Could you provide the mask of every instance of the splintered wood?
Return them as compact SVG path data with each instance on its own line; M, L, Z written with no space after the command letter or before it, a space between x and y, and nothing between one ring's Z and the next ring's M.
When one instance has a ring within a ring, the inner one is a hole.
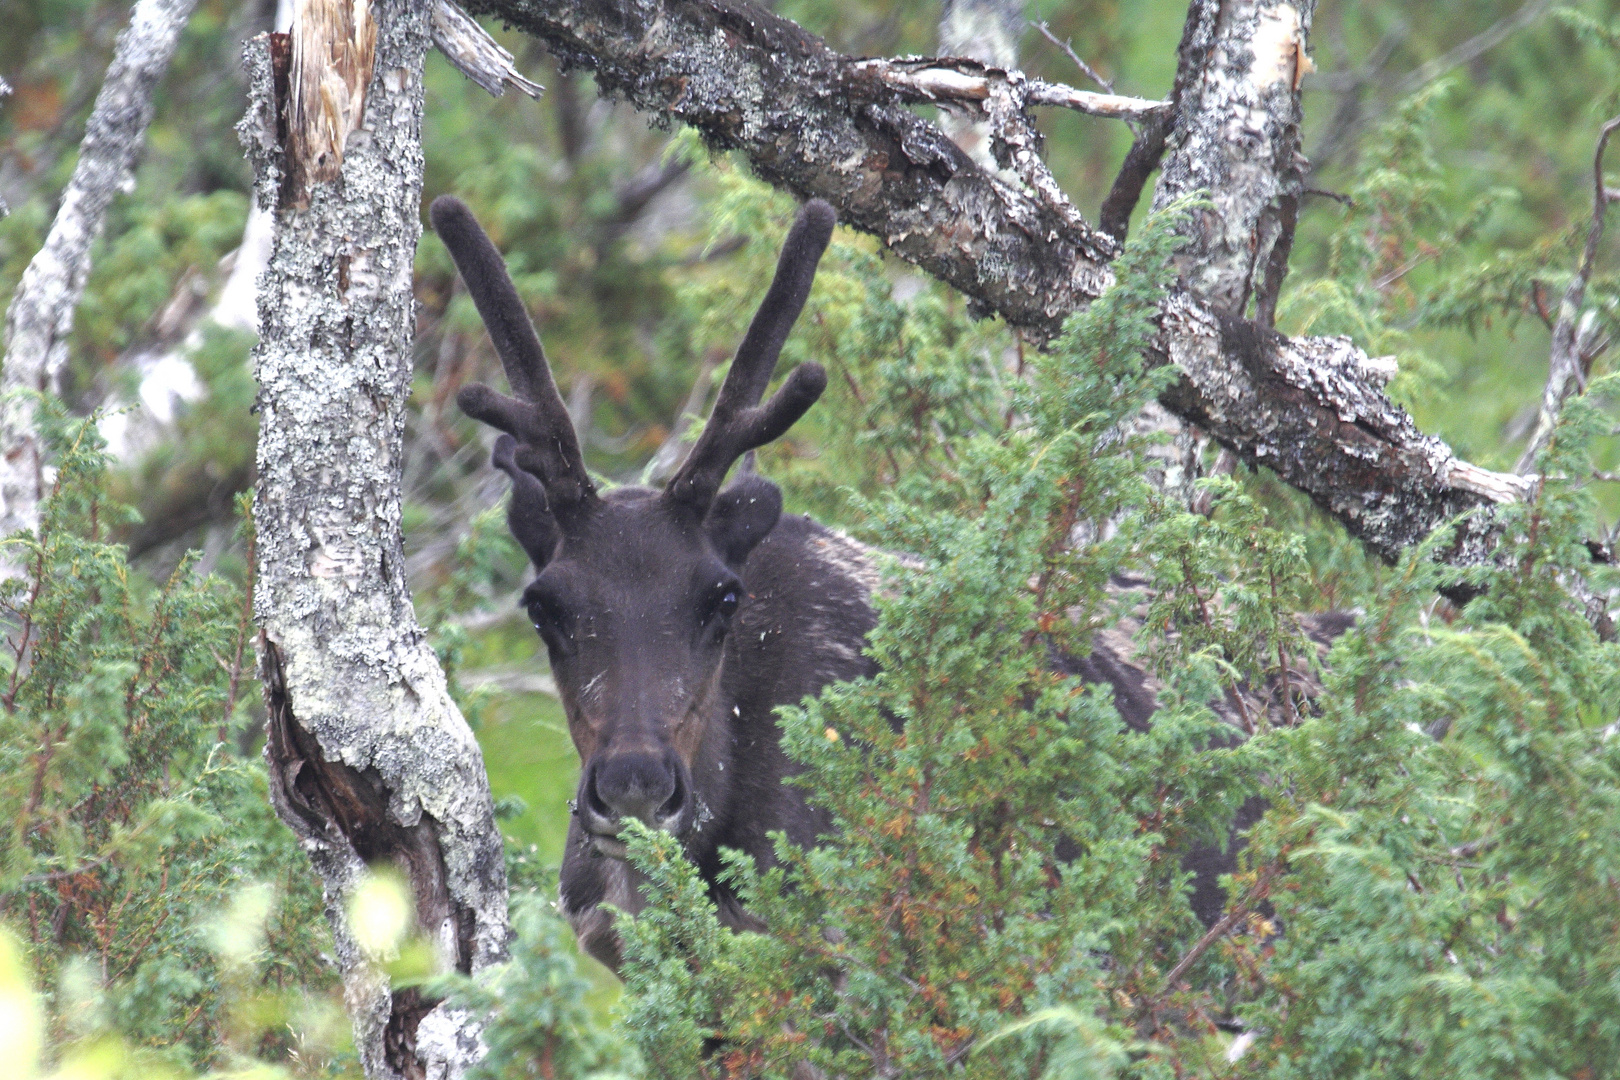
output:
M291 197L297 207L307 206L309 189L313 184L331 182L340 175L346 140L362 122L367 88L373 74L377 29L369 0L298 0L291 29L292 54L287 111L287 165L292 183Z

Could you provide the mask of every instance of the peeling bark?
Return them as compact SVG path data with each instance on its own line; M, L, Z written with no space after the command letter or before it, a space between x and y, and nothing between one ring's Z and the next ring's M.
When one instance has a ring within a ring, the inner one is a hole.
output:
M1184 376L1162 403L1250 463L1265 464L1310 496L1375 553L1390 559L1463 511L1484 511L1447 557L1463 565L1485 557L1491 505L1526 496L1530 483L1463 463L1440 440L1424 435L1382 391L1385 367L1343 338L1282 340L1260 324L1233 324L1257 286L1274 292L1286 267L1287 199L1299 195L1298 82L1311 68L1307 49L1312 0L1193 0L1181 48L1173 126L1155 202L1208 188L1216 205L1197 221L1184 267L1190 287L1167 304L1158 358L1184 363ZM715 148L740 150L761 178L800 197L827 198L846 224L878 236L892 251L968 296L977 314L998 314L1036 343L1055 335L1064 318L1110 285L1117 240L1085 222L1057 191L1022 190L983 169L938 130L906 109L908 102L930 99L894 81L893 75L948 68L966 74L965 62L858 60L840 56L791 22L740 0L470 0L472 11L496 16L543 41L563 65L590 68L602 93L626 100L660 120L692 124ZM991 91L1025 82L1020 74L985 70L986 108L1015 104L992 118L1008 151L1032 151L1022 110L1039 103L1025 88L1010 98ZM1119 229L1124 201L1122 196L1108 222ZM1040 177L1035 162L1019 178Z
M134 7L129 25L119 34L113 58L88 121L77 162L46 241L24 272L7 313L5 365L0 373L0 535L37 527L43 477L35 418L36 394L57 392L66 360L74 313L89 276L92 245L102 229L114 195L132 188L134 168L153 112L152 95L168 67L182 29L197 0L141 0Z
M539 98L545 87L528 79L517 71L513 55L497 43L481 27L450 0L436 0L432 17L433 42L451 64L492 96L502 97L508 84L532 98Z
M311 184L334 182L340 175L347 138L359 125L364 112L366 90L372 80L377 31L370 0L298 0L292 27L286 139L288 172L294 201L300 207L306 205Z
M261 36L249 44L250 108L239 130L255 168L258 199L277 223L270 262L260 282L260 341L255 351L261 430L258 448L256 614L270 723L267 751L274 803L321 875L362 1066L372 1078L460 1077L481 1055L476 1019L410 992L390 993L387 977L363 955L347 925L347 905L368 864L393 863L412 882L418 927L437 947L443 969L473 972L504 958L508 933L503 856L482 758L413 612L405 578L400 523L400 466L413 325L412 262L420 231L422 62L429 41L431 0L386 0L376 8L375 65L332 182L288 157L290 45L282 35ZM301 191L283 182L296 171L310 179Z

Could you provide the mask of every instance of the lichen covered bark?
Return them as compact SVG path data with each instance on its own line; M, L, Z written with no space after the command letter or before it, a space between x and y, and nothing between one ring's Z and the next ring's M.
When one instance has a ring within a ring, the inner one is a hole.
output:
M1170 298L1161 316L1160 354L1184 373L1161 399L1168 409L1212 434L1251 464L1272 469L1284 482L1309 493L1377 555L1392 561L1442 523L1467 512L1529 495L1528 482L1479 469L1457 459L1443 441L1419 431L1410 416L1378 389L1388 373L1377 371L1347 337L1288 338L1249 320L1216 313L1183 292ZM1478 565L1488 558L1492 544L1491 515L1478 513L1459 528L1445 557L1457 566Z
M1299 149L1299 85L1310 64L1305 47L1315 0L1227 0L1195 0L1181 48L1174 124L1168 139L1153 204L1157 210L1188 197L1207 197L1209 204L1193 213L1185 247L1177 255L1177 265L1188 288L1220 313L1242 314L1257 285L1262 287L1277 243L1290 239L1303 183L1304 159Z
M1529 484L1459 462L1442 440L1426 435L1381 391L1392 370L1342 337L1289 339L1270 330L1271 316L1286 268L1306 162L1300 150L1299 81L1312 67L1306 51L1314 0L1193 0L1180 49L1174 117L1153 202L1158 209L1188 198L1202 200L1180 228L1187 241L1176 257L1183 287L1164 308L1161 323L1161 354L1184 374L1163 399L1169 409L1204 429L1252 465L1269 467L1286 482L1308 493L1378 555L1392 561L1443 522L1482 509L1459 527L1445 557L1461 566L1487 559L1493 543L1491 504L1527 496ZM1253 299L1255 319L1242 318Z
M468 10L497 17L543 40L562 64L591 68L599 89L665 119L692 124L714 147L742 150L759 176L802 197L822 197L833 203L842 222L875 234L899 255L966 293L984 313L1000 313L1016 324L1051 334L1065 315L1098 294L1111 280L1105 264L1118 250L1111 239L1043 205L983 170L939 129L908 110L904 98L875 71L828 49L822 41L780 16L738 0L566 0L470 0Z
M425 0L390 0L377 6L375 67L359 126L348 136L336 180L310 183L301 207L285 180L287 42L271 34L249 43L250 108L240 133L256 168L258 198L277 220L273 253L260 285L261 338L255 352L261 422L258 448L256 612L270 719L269 760L274 801L321 874L361 1060L370 1077L458 1077L478 1056L475 1022L410 992L392 993L347 926L347 905L368 864L392 863L410 877L420 929L436 944L444 967L473 972L505 956L507 894L501 847L481 755L411 607L402 552L400 466L413 325L412 264L420 231L422 72L430 6Z

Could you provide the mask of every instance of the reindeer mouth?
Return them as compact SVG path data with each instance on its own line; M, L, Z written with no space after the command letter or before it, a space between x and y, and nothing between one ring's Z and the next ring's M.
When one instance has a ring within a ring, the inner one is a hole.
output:
M595 789L592 776L588 773L582 784L575 810L593 856L625 860L628 846L621 837L625 816L616 813L601 800ZM664 802L651 811L633 816L650 828L682 837L706 814L693 814L694 801L684 768L673 769L674 788Z
M605 857L623 861L627 858L628 849L626 844L615 837L611 837L595 834L588 834L587 841L594 856Z

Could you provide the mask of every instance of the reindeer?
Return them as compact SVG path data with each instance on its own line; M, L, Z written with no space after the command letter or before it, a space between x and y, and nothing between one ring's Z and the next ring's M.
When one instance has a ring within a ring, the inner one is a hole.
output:
M778 486L750 471L721 487L736 459L784 434L826 389L826 371L811 362L797 367L768 401L760 403L835 225L832 208L818 199L804 206L785 243L773 281L733 360L707 423L684 463L661 491L632 485L599 492L587 473L576 437L539 340L495 247L460 200L441 196L429 212L484 320L515 397L474 383L458 393L463 412L500 430L492 461L513 483L507 523L539 572L521 600L546 649L582 768L561 874L561 905L584 949L616 971L620 949L604 902L633 913L643 906L636 872L625 860L620 823L633 818L675 834L711 884L723 921L736 928L761 928L717 879L721 847L747 852L763 867L772 863L772 830L809 845L830 826L797 787L780 783L794 768L780 747L774 710L818 693L825 685L874 673L862 648L877 618L868 600L879 576L868 548L803 516L784 514Z
M561 873L561 903L582 948L616 971L621 955L606 903L633 914L643 906L638 873L624 858L621 823L633 818L676 835L709 884L723 923L734 928L763 929L718 878L721 847L738 849L764 868L773 863L772 831L807 846L831 830L825 813L808 805L802 788L781 782L796 769L780 748L774 709L813 696L829 684L876 673L863 648L877 618L870 601L879 577L872 550L803 516L785 515L777 486L749 470L721 489L735 461L784 434L819 398L827 382L821 365L802 363L761 406L784 342L803 307L835 222L831 206L817 199L806 204L786 239L773 280L734 358L709 419L687 459L661 491L627 485L600 494L587 473L576 436L538 338L497 251L465 205L449 196L436 199L429 212L486 324L515 397L472 383L457 394L463 412L500 430L492 458L513 484L507 523L539 572L521 599L546 649L582 767ZM1128 634L1101 634L1088 658L1054 657L1055 666L1092 683L1112 684L1124 723L1144 729L1157 705L1156 684L1134 660ZM1199 846L1185 853L1184 864L1196 873L1193 910L1207 926L1220 917L1225 903L1218 876L1234 868L1233 850ZM1233 828L1253 824L1264 804L1251 799Z

